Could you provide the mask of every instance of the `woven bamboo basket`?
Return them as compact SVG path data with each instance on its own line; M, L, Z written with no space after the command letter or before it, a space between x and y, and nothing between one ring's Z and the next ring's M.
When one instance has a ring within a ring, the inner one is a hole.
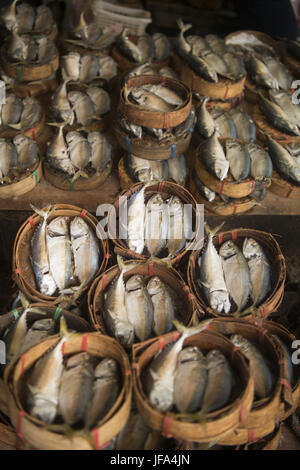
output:
M142 110L140 106L126 101L124 97L124 87L121 91L120 96L120 112L131 122L142 126L154 128L169 128L176 127L187 119L190 113L192 104L192 97L189 88L183 83L179 81L157 75L142 75L138 76L132 77L125 82L128 87L138 87L147 84L162 84L176 92L183 98L183 105L178 109L168 112L158 112Z
M210 331L229 337L234 334L240 334L257 346L268 360L276 383L270 396L259 400L254 400L251 410L241 426L236 430L235 435L227 435L219 442L224 445L233 445L247 443L248 441L249 431L253 431L259 428L260 438L265 436L273 431L279 415L282 387L282 380L284 368L281 362L283 356L272 336L256 326L244 320L235 320L227 319L223 320L217 319L210 324ZM241 441L247 433L247 440ZM273 428L269 429L272 424Z
M72 182L72 178L68 177L68 175L60 172L51 167L48 162L45 161L43 165L44 175L45 179L49 182L54 186L60 189L68 191L77 191L90 190L95 189L101 186L107 179L110 175L111 171L111 166L109 163L101 174L97 175L93 169L91 176L89 178L85 178L81 177L74 182Z
M273 169L272 182L270 189L271 192L279 196L284 198L295 199L300 199L300 186L297 186L284 179L274 170Z
M21 63L21 64L10 61L7 55L7 44L4 44L1 49L1 60L3 68L6 74L16 80L20 82L26 82L37 81L46 79L59 69L59 54L57 50L55 55L53 59L48 63L41 64L35 63Z
M205 416L206 422L202 424L184 421L180 421L172 411L164 414L156 410L150 405L143 388L141 377L144 371L157 352L175 339L172 333L133 346L132 351L132 357L134 373L133 379L134 395L138 408L145 422L152 428L159 431L164 435L178 439L184 439L188 441L201 442L213 442L225 433L231 432L239 426L246 418L252 406L254 389L253 377L250 373L249 364L245 357L238 351L233 355L233 345L224 337L215 333L205 331L187 338L184 343L184 347L191 346L197 346L205 353L212 349L219 349L227 358L240 381L239 391L236 390L236 395L228 405L222 409L216 411Z
M177 319L186 326L190 326L193 320L194 306L193 296L191 294L188 287L176 270L154 263L141 263L135 262L136 266L132 269L124 274L124 284L132 276L137 274L142 275L146 284L152 276L157 276L171 289L176 292L180 303L180 308L176 310ZM88 299L89 319L94 328L98 330L103 334L109 335L103 316L104 302L104 293L109 286L116 278L121 273L119 268L116 264L95 280L90 289L88 295ZM133 262L126 262L129 264Z
M131 138L116 124L114 127L114 131L118 142L121 147L129 153L131 153L139 157L150 160L166 160L175 156L183 154L188 150L191 139L191 132L187 131L183 136L171 142L159 142L159 140L154 137L144 135L142 139L135 138Z
M221 216L231 216L250 211L255 206L256 202L252 198L248 197L235 199L234 201L225 204L217 194L214 201L210 202L200 195L197 189L192 177L191 176L189 183L189 189L195 198L197 203L204 204L207 210Z
M201 95L206 96L213 100L231 100L236 98L242 94L244 90L246 74L242 79L235 81L219 77L218 83L209 82L198 75L186 64L184 62L177 54L173 53L172 63L175 71L179 74L180 80L188 86L191 90L201 94Z
M283 421L291 415L296 410L299 405L300 395L300 369L299 365L293 365L293 371L294 379L292 384L289 382L288 377L287 364L284 364L284 368L283 370L284 374L282 378L282 398L280 406L280 410L278 418L281 421ZM292 344L296 337L280 324L270 321L265 321L262 326L263 330L267 332L270 335L275 335L281 339L287 346L290 351L293 351ZM276 337L274 340L276 341Z
M265 145L267 143L266 134L270 135L271 137L279 143L284 144L292 143L296 143L300 144L300 136L294 136L282 133L282 132L276 129L269 123L267 119L264 115L260 110L258 105L256 105L252 114L253 119L255 123L257 132L257 140Z
M106 47L101 49L93 49L88 47L81 46L72 42L69 42L69 40L74 40L74 38L69 37L69 35L65 33L61 33L59 39L59 46L61 53L61 54L65 54L69 52L77 52L82 55L89 54L95 55L100 57L106 55L110 55L111 51L111 46Z
M97 423L97 427L83 435L74 435L72 439L60 433L48 431L44 423L31 416L24 407L24 392L27 374L36 362L40 358L51 348L57 344L59 340L57 336L49 338L31 349L7 369L5 380L9 390L8 398L10 418L18 436L34 448L46 450L87 450L100 449L106 445L113 437L117 435L128 419L131 401L132 389L129 361L122 347L114 339L95 333L88 333L69 337L64 344L63 355L66 356L85 351L92 356L100 358L110 357L116 360L119 364L122 376L122 389L114 405L103 419Z
M204 142L198 146L196 153L195 164L195 170L199 179L207 186L219 194L223 194L226 196L233 198L242 198L248 196L254 192L256 185L256 181L250 177L240 182L236 182L233 178L229 172L225 180L221 181L211 174L206 168L203 162L201 157L202 149ZM263 182L262 184L264 188L270 186L271 180L268 182ZM227 139L219 139L224 148L224 145ZM234 139L238 142L245 143L238 139Z
M38 215L34 214L26 220L20 228L17 234L14 242L12 267L13 271L13 276L20 290L25 294L27 298L35 302L41 302L51 303L56 301L57 296L47 296L40 293L37 289L35 278L31 262L31 240L37 226L43 219ZM97 219L85 210L75 206L64 204L56 204L54 212L47 218L48 222L54 218L60 216L66 216L70 217L81 216L93 231L98 233L99 227L97 227ZM100 250L99 269L95 277L106 270L108 259L108 242L98 237ZM81 297L88 289L87 285L83 290ZM54 205L49 207L53 209ZM48 208L44 208L46 211Z
M271 265L272 274L271 277L271 291L261 305L254 309L252 313L247 313L241 317L246 320L254 320L268 317L273 312L278 308L282 301L286 276L286 267L284 257L276 240L271 234L257 230L240 228L235 230L223 232L216 234L213 238L213 243L217 249L225 241L232 240L240 247L245 237L250 237L258 241L262 247ZM188 264L187 273L188 284L191 290L198 302L200 311L205 311L209 316L226 318L227 315L218 313L211 309L207 302L198 285L197 279L199 278L199 274L198 259L201 254L201 249L193 252L190 256ZM234 316L238 312L231 312L230 315Z
M0 186L0 199L8 199L14 197L20 196L31 191L38 184L42 177L42 164L39 159L36 164L18 179L14 182L6 184Z
M272 47L279 59L283 56L282 51L283 53L282 48L277 41L265 33L259 31L251 30L239 30L232 33L231 33L225 37L226 44L228 40L240 34L241 33L246 33L255 37L266 44Z
M92 330L91 326L82 318L58 307L54 306L46 305L42 303L36 303L31 305L33 308L42 310L46 314L29 312L27 313L28 327L30 328L34 321L47 318L53 318L56 323L62 314L65 318L68 328L81 332L87 332ZM0 317L0 338L2 338L5 331L21 314L23 310L21 307L1 316ZM8 415L6 386L1 377L0 378L0 412Z
M33 97L43 95L44 93L53 92L58 86L58 81L56 77L48 80L41 81L41 83L30 83L15 82L12 88L13 93L19 97L24 98L28 96L32 96Z
M13 137L21 132L23 134L35 140L44 132L45 128L45 116L43 112L39 121L39 122L32 127L32 128L24 130L17 130L12 128L6 127L0 127L0 138L13 138Z
M183 187L174 183L161 181L163 182L153 184L145 189L145 200L148 200L155 191L161 193L162 198L165 199L171 195L178 196L181 201L185 204L188 204L192 206L193 214L193 229L197 231L200 227L196 227L196 203L192 195ZM134 259L142 261L146 261L149 257L145 255L140 255L129 249L127 245L122 239L116 238L111 233L111 238L115 246L114 250L115 254L118 254L128 259ZM114 207L117 213L117 218L118 220L119 202L119 197L123 196L128 199L142 188L143 183L137 183L129 189L122 192L114 202ZM178 252L170 260L170 262L173 266L179 263L188 252L188 249L192 246L197 234L189 241L189 245ZM110 211L108 217L114 216L114 211Z
M116 46L115 45L112 49L111 55L118 64L119 70L120 68L121 73L125 73L131 70L136 66L139 65L134 62L132 62L126 58L126 57L121 54ZM159 61L154 59L151 63L151 67L156 71L161 70L159 69L163 67L169 65L170 57L169 57L163 61ZM130 37L131 41L132 39L135 44L137 41L138 37Z
M234 108L235 108L244 100L245 94L243 91L242 93L231 99L227 100L215 100L209 99L211 100L207 103L207 107L210 108L216 107L224 109L225 111L229 111ZM193 98L193 104L196 108L199 104L199 100L195 98Z

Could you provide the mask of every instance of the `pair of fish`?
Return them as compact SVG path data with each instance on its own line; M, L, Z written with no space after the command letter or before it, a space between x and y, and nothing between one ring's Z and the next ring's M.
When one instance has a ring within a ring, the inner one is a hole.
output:
M144 192L147 185L144 185L138 192L133 195L129 201L127 216L127 242L129 249L138 254L142 254L145 250L152 257L156 257L162 252L168 250L168 260L184 247L186 241L185 234L188 228L184 226L192 221L184 221L184 206L180 199L176 196L171 196L166 202L159 193L154 193L145 204Z
M279 89L289 91L291 87L292 77L289 72L285 65L276 58L272 56L259 55L251 54L251 52L246 60L246 66L251 78L257 85L271 90L278 91Z
M140 35L136 43L131 40L128 34L128 30L124 28L116 43L117 47L122 54L130 61L138 64L142 64L147 61L152 60L163 61L167 59L171 52L171 46L167 37L161 33L155 33L152 37L148 34Z
M300 114L300 105L293 102L292 95L285 91L270 91L269 93L270 99L267 98L260 94L259 105L260 109L270 123L277 129L284 133L295 136L299 136L300 134L299 122Z
M238 313L242 311L251 299L253 309L259 305L266 297L271 287L271 270L269 261L262 248L258 242L251 238L245 238L241 252L237 245L231 241L223 243L218 253L213 242L213 232L209 230L207 242L198 260L199 274L198 282L204 293L209 305L215 312L229 314L232 307L230 298L234 300Z
M36 33L43 33L50 29L54 22L52 12L46 5L41 5L36 8L25 2L17 5L20 0L13 0L10 6L6 9L2 15L3 20L7 29L12 32L15 31L20 34L24 34L33 32Z
M22 100L22 99L11 93L6 96L5 104L0 104L0 126L6 127L10 127L21 131L25 131L32 128L40 121L42 114L42 109L40 103L35 98L31 97L27 97Z
M125 76L123 80L125 84L127 79L137 76L142 75L158 75L177 80L179 80L178 74L171 68L167 66L164 66L157 70L152 67L152 61L148 61L131 69Z
M99 267L99 246L95 235L92 231L87 223L80 217L68 218L70 217L56 217L47 223L49 217L55 209L44 211L33 208L43 219L34 232L31 241L32 265L38 289L42 294L50 296L55 294L58 290L61 293L68 293L76 290L80 290L89 283L96 273Z
M49 143L46 152L47 160L52 167L69 175L72 176L72 182L76 181L80 177L87 177L86 168L89 164L95 169L97 174L101 174L111 161L111 144L101 132L89 132L86 138L82 133L75 131L70 131L64 137L63 130L64 125L61 125L58 132Z
M126 165L130 174L135 181L140 182L147 183L151 181L167 181L169 178L173 180L178 184L184 186L186 181L187 173L186 161L184 155L179 155L167 160L147 160L136 156L132 154L128 154L126 161Z
M11 141L1 138L0 141L0 182L11 182L11 176L13 171L16 170L24 171L32 167L38 161L38 148L36 142L30 138L22 134L17 134Z
M192 25L185 25L180 18L177 22L180 30L179 36L177 40L177 50L182 59L199 75L209 82L217 83L219 80L218 76L221 76L234 81L239 80L244 76L246 72L243 60L239 57L228 50L224 41L216 35L208 35L203 38L196 35L192 35L186 38L184 36L185 32L191 29Z
M157 112L170 112L179 107L183 105L183 99L175 92L168 87L164 85L160 84L146 84L139 87L128 87L127 83L125 83L124 90L124 97L126 101L132 100L136 104L138 104L140 108L145 110Z
M48 36L42 35L35 36L23 35L19 35L17 32L13 31L12 35L8 43L7 48L7 53L10 58L14 61L21 63L33 63L44 64L49 63L53 60L57 53L56 47L54 43Z
M69 52L68 54L61 57L61 68L63 80L69 79L76 82L81 82L88 83L97 79L104 79L108 81L117 75L117 64L113 58L107 55L99 56L88 54L81 55L77 52Z
M70 79L67 79L60 85L52 97L50 108L55 118L60 122L66 122L71 125L76 122L84 127L89 126L94 120L101 119L101 117L110 111L110 96L104 89L97 87L87 87L86 92L74 91L67 92L67 84Z
M256 126L251 116L247 113L239 109L234 109L228 112L220 108L216 107L209 111L206 104L209 98L205 97L196 111L197 121L197 128L200 135L205 138L211 137L216 129L218 137L223 138L238 138L244 141L253 142L256 140Z

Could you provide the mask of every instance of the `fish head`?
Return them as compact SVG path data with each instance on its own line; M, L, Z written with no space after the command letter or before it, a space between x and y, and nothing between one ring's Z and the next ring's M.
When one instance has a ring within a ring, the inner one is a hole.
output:
M125 288L127 292L133 291L141 288L144 284L143 277L140 275L133 275L128 279L126 283Z
M243 250L242 248L243 253L246 258L247 259L251 258L258 254L260 251L257 241L252 238L245 238L244 242L243 243Z
M221 257L226 259L230 257L235 255L237 252L237 248L235 244L230 240L224 243L223 243L219 251L219 253Z
M163 286L162 282L158 276L153 276L149 281L147 285L147 289L149 293L151 296L161 292L163 290Z
M55 292L57 288L56 284L51 274L44 274L42 278L40 284L40 289L39 289L41 293L47 296L49 296L53 295L53 292Z
M124 347L128 347L132 345L134 341L134 329L132 325L128 322L119 322L115 334L117 341L119 341Z
M203 354L198 347L194 346L192 347L187 347L182 349L178 356L178 362L181 363L188 362L196 360L200 360L204 358Z
M61 216L63 217L57 217L51 221L48 225L48 226L47 230L50 236L66 236L68 233L68 224L69 218L67 217Z
M83 219L82 217L76 217L71 221L70 225L70 229L71 237L76 239L85 235L88 233L88 227L86 223Z
M245 348L246 344L248 343L246 339L241 335L237 334L230 336L230 341L237 347L241 348Z
M54 421L57 411L57 405L54 403L42 397L35 396L34 404L30 410L30 414L41 421L45 423L50 424Z
M75 354L68 358L66 362L66 368L69 369L76 367L85 363L89 361L90 359L90 357L88 353L86 352L80 352L82 353Z
M112 358L106 358L102 360L101 360L97 366L96 367L94 373L94 377L97 378L110 377L114 375L118 372L118 363Z
M75 145L80 142L84 139L83 137L79 132L75 131L71 131L66 134L65 138L68 145L68 146L72 146Z
M220 350L215 349L210 351L209 352L207 355L207 361L209 362L210 368L212 368L220 365L224 363L226 359L225 358L223 354Z

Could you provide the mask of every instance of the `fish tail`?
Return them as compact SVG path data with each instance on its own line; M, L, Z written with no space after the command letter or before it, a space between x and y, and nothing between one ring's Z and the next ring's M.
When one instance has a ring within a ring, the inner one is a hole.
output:
M192 327L187 327L182 324L178 320L174 319L173 323L178 331L180 333L184 336L187 337L201 332L207 329L212 320L207 320L200 323L199 324Z
M23 292L19 291L19 297L22 305L25 309L29 307L30 303L29 301Z
M17 123L19 124L8 124L8 126L14 129L19 130L20 130L22 126L21 123Z
M60 328L59 333L62 338L67 338L74 335L74 333L71 333L68 329L66 321L64 316L62 315L60 318Z
M182 32L183 33L184 33L193 27L192 26L191 24L184 24L182 18L178 18L176 21L179 28Z
M38 209L31 203L30 202L30 207L31 207L33 211L43 218L45 221L56 209L56 205L52 206L54 207L52 209L50 205L47 211L43 211L42 209Z
M1 184L2 182L5 183L11 183L11 179L7 176L5 176L1 178L0 179Z
M75 32L79 31L85 27L86 26L86 22L84 18L84 16L85 10L83 10L80 15L79 23L78 24L74 29Z
M218 226L213 229L210 229L210 228L207 223L207 221L204 226L206 234L209 235L213 237L216 233L220 231L220 230L223 226L225 222L223 222Z
M117 255L117 261L119 268L121 272L125 273L130 270L135 268L136 267L136 263L125 264L123 258L119 255Z
M73 183L78 179L81 177L88 178L88 174L85 172L81 170L77 171L79 172L76 172L72 179L72 183Z

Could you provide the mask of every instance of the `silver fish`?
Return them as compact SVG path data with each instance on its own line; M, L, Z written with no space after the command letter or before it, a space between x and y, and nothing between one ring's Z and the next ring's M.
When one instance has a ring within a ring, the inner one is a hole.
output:
M209 49L209 45L208 44L204 38L197 35L188 35L186 39L188 43L192 46L192 53L197 56L201 56L201 54L205 51Z
M50 271L60 292L64 290L68 286L71 275L71 267L72 259L71 246L69 240L69 229L68 225L69 219L66 217L57 217L48 224L46 231L46 235L47 247Z
M281 107L274 103L269 100L262 95L260 95L259 105L260 109L265 116L272 125L279 130L285 133L298 136L300 135L300 131L298 126L291 120L289 118L285 111L281 109Z
M244 141L250 142L254 142L256 139L256 127L254 122L251 116L247 113L241 110L236 109L230 112L230 115L234 123L236 131L236 137Z
M210 172L217 178L222 181L226 178L228 173L229 167L229 163L225 155L223 148L218 139L216 132L204 142L202 146L202 158L205 165Z
M222 259L222 263L226 285L230 295L235 303L240 313L247 303L252 293L249 267L243 254L236 244L231 241L228 241L223 243L219 251L219 254Z
M61 383L59 391L59 412L65 423L72 426L83 421L87 412L92 395L94 376L93 366L89 354L85 352L81 352L70 357L67 361L61 377Z
M139 341L145 341L151 336L153 324L153 305L150 296L144 283L143 277L139 275L134 275L128 279L125 285L125 300L128 319L134 329L135 334Z
M12 124L16 124L20 121L22 112L23 110L23 103L21 99L16 96L12 94L8 94L6 97L5 103L3 104L1 109L2 125L4 126L8 126Z
M80 19L78 25L74 28L73 32L74 36L75 36L81 39L84 43L89 44L95 44L101 38L102 34L102 30L96 22L87 23L84 17L85 11L82 11L80 15Z
M8 177L10 170L18 167L18 161L17 152L15 147L12 143L7 141L4 139L0 139L0 152L1 160L0 158L1 173L0 175L3 181L6 181Z
M252 177L257 180L261 180L267 178L271 178L273 168L272 161L268 153L261 147L253 143L248 144L248 151L250 155L251 161L251 173L250 171Z
M184 36L184 33L193 27L189 24L184 25L184 24L180 17L177 21L178 26L180 30L180 33L178 39L178 44L179 50L187 54L191 52L192 48L191 46Z
M42 109L40 104L38 100L33 97L26 97L23 101L23 109L20 120L20 129L22 129L27 130L32 128L40 121L42 114Z
M46 36L40 36L42 37L36 39L35 42L37 46L37 58L36 60L41 64L45 63L49 63L54 57L56 53L56 49L54 44L52 40Z
M222 138L231 138L235 139L237 136L237 132L235 124L230 114L226 112L223 112L219 113L218 111L214 110L211 113L214 118L215 126L218 136Z
M150 429L144 422L140 414L137 410L132 410L126 423L118 435L117 438L115 449L120 450L143 450L148 434L149 436Z
M109 81L110 80L117 75L118 64L117 63L112 57L108 56L99 56L98 59L99 69L99 73L98 73L100 77Z
M117 118L119 123L122 129L128 134L138 138L139 140L140 138L141 140L143 131L142 126L137 125L128 121L125 117L121 115L120 111L118 109Z
M206 42L209 46L211 50L217 54L221 55L223 56L226 52L226 45L224 40L218 36L213 34L209 34L205 36L205 40Z
M199 285L203 288L207 301L212 309L220 313L225 312L226 314L230 312L231 305L227 288L224 277L221 257L219 256L213 243L213 239L214 231L209 230L207 243L206 244L201 255L198 260L199 270Z
M137 45L141 53L142 58L142 62L144 62L147 60L154 58L155 52L155 46L151 36L146 33L138 37L138 40Z
M281 91L275 91L271 90L270 89L269 94L271 101L278 105L284 112L291 121L296 125L298 125L300 117L300 106L296 104L294 104L292 97L292 96L289 92Z
M144 62L143 57L143 55L139 47L130 40L129 40L126 28L124 28L121 34L118 39L117 44L117 46L119 49L124 55L127 58L131 61L139 64L140 63Z
M250 277L252 289L252 298L255 306L260 304L266 297L271 288L271 267L267 257L264 251L259 243L255 240L251 238L245 238L242 249L244 257L246 258L250 273Z
M175 306L171 294L169 290L162 280L157 276L153 276L149 281L147 285L147 289L151 297L152 302L153 306L153 316L154 324L153 329L156 335L159 336L167 333L173 329L173 321L175 317Z
M278 82L279 88L283 89L284 90L290 90L292 81L292 77L289 72L286 66L281 62L275 58L271 56L262 55L261 59Z
M162 61L166 60L169 56L171 52L171 46L169 40L166 35L165 35L161 33L155 33L152 37L153 42L154 40L155 54L155 59L159 61Z
M250 54L246 61L246 66L252 79L255 83L264 87L273 89L278 90L279 86L277 79L273 76L271 72L265 64L254 55Z
M110 98L109 94L103 89L98 87L89 87L86 92L91 99L94 105L95 110L95 114L100 116L105 114L109 112L110 110L111 105Z
M132 77L142 75L156 75L156 74L155 70L151 67L151 63L150 61L146 61L146 62L131 69L125 76L123 80L124 84L126 80Z
M148 91L145 89L137 88L131 90L130 94L136 103L140 105L141 109L150 110L148 111L168 112L174 110L174 106L168 103L163 99L159 97L155 94Z
M245 76L246 72L245 65L243 59L237 55L228 51L221 55L222 56L229 70L228 76L233 80L239 80L243 77Z
M80 217L75 217L70 224L70 235L74 260L74 274L79 280L81 286L86 286L96 274L99 268L99 257L100 255L98 242L94 234L87 223Z
M218 76L216 71L213 65L216 59L212 60L212 55L207 54L205 57L196 56L192 54L187 55L182 57L194 71L206 80L212 83L218 83ZM207 62L206 58L210 61L211 65ZM219 67L221 71L220 61L219 59ZM226 66L226 63L224 68L223 65L223 70Z
M296 161L290 154L287 149L282 146L269 136L267 136L268 143L269 153L272 159L273 163L281 175L285 178L292 181L297 184L300 184L300 168Z
M2 20L4 21L6 28L10 31L17 27L16 9L16 5L19 0L13 0L11 4L2 14Z
M158 256L166 244L168 227L166 213L166 205L163 199L159 193L156 193L149 199L146 205L145 222L145 245L150 255L155 257Z
M99 132L90 132L87 139L90 146L91 152L91 162L92 166L96 171L99 175L104 170L111 161L111 144L103 134Z
M46 32L49 27L49 26L54 24L54 20L52 12L48 7L44 5L41 5L36 8L36 11L34 25L34 31L41 33Z
M281 347L282 352L284 357L284 360L287 366L288 374L288 380L289 384L293 385L293 364L291 354L289 349L286 343L277 335L272 335L279 343Z
M130 173L136 181L147 182L153 180L159 181L168 179L168 166L165 161L153 160L148 160L138 157L133 154L128 154L127 159L126 165Z
M207 383L207 362L201 351L196 347L187 347L182 350L178 356L176 371L174 382L174 404L180 413L193 413L199 410L204 394Z
M57 169L64 171L70 175L74 175L76 170L69 157L67 144L66 144L63 132L63 128L65 124L64 124L59 127L58 132L48 144L47 151L46 150L47 159L51 166Z
M68 97L67 88L68 78L58 87L51 99L51 104L50 106L53 113L54 117L60 121L68 122L72 126L74 119L74 114L72 109Z
M72 107L75 113L77 122L85 127L90 125L95 117L95 107L93 102L87 94L77 91L73 91L68 93L68 99L72 105Z
M14 31L13 29L11 38L8 45L8 55L13 59L20 62L26 62L28 58L29 54L29 46L30 42L28 38L24 36L19 36L15 29Z
M167 66L166 66L159 68L159 75L173 79L178 80L179 80L179 77L177 73L171 68Z
M27 3L22 3L18 5L17 6L17 26L19 34L23 34L28 33L32 31L35 17L35 12L33 7Z
M53 319L49 318L47 319L43 319L35 321L29 330L28 330L24 339L22 342L22 347L19 354L23 354L26 351L42 341L48 337L55 334L55 327Z
M166 86L158 84L159 85L153 84L142 85L141 89L144 90L148 91L152 93L161 98L168 103L175 106L180 106L184 103L183 102L182 98L175 92Z
M63 80L69 78L75 81L79 80L80 63L81 57L79 53L77 52L70 52L66 55L61 57L61 68L62 76Z
M24 169L32 167L36 162L38 158L38 148L36 142L30 138L26 136L21 134L17 134L13 139L13 143L16 148L18 156L18 168Z
M129 201L128 209L127 236L127 241L129 249L133 251L138 254L143 254L145 244L144 239L144 227L146 212L145 200L144 199L145 186L143 186L138 193L134 194Z
M85 418L85 427L88 429L93 428L100 421L101 421L113 406L120 392L121 387L118 363L112 358L102 359L95 369L94 374L94 382L91 400L88 406Z
M27 318L27 311L26 308L19 317L9 328L5 333L3 339L6 345L6 360L7 364L11 363L21 353L21 349L25 338L28 331Z
M175 127L174 132L175 137L180 137L184 135L189 131L192 134L195 125L196 119L196 114L194 106L192 106L191 111L187 119L181 124Z
M219 75L223 76L227 78L231 78L231 75L230 70L227 64L224 60L223 57L211 51L204 51L201 56L211 69L214 70Z
M230 365L224 354L218 350L211 350L207 356L207 367L208 371L207 384L203 398L201 409L201 414L206 414L224 407L229 401L233 384L233 378Z
M184 186L186 182L187 174L187 170L185 156L181 154L167 160L168 164L169 172L169 177L173 179L177 184Z
M196 187L200 194L202 196L210 202L214 201L216 196L216 193L203 184L195 173L193 176L193 180L196 186Z
M97 57L90 54L85 55L81 56L80 61L79 76L78 78L80 82L89 82L93 80L98 76L99 72L99 61Z
M251 342L246 338L240 335L236 334L231 337L230 339L233 344L241 349L241 350L249 360L251 369L254 375L254 382L255 394L259 399L264 398L269 396L271 392L274 385L274 380L270 370L266 362L265 358L255 344Z
M241 181L245 179L249 176L250 171L251 163L250 155L248 151L247 146L233 139L227 139L226 142L226 157L229 162L230 167L230 171L235 181Z
M197 121L197 127L199 134L205 138L208 138L212 136L216 130L216 126L213 118L210 113L207 109L206 104L210 98L206 97L205 97L201 104L197 109L196 111Z
M84 177L88 177L84 169L88 164L91 158L91 149L89 144L85 137L83 137L79 132L71 131L66 134L66 140L68 147L69 151L70 159L73 164L78 170L73 177L73 182L81 176Z
M182 250L186 243L185 233L185 226L184 221L187 225L187 217L184 217L184 207L182 201L176 196L171 196L167 204L168 208L168 225L167 240L168 258L172 257L181 250Z

